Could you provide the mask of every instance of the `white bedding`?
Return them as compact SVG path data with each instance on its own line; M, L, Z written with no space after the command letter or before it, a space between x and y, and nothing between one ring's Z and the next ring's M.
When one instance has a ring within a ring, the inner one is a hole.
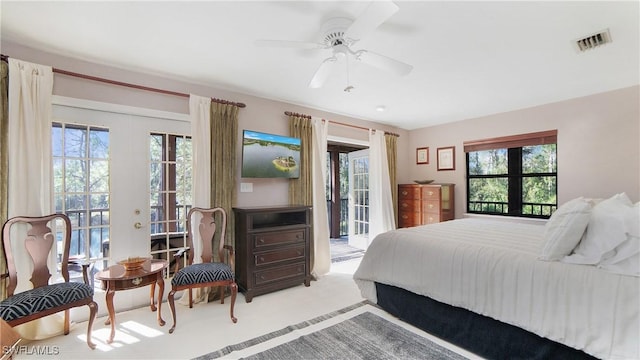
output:
M617 275L589 265L579 265L537 260L543 245L544 225L469 218L410 228L404 228L381 234L375 238L367 250L354 278L364 297L377 303L374 281L392 285L520 327L546 338L562 343L600 358L613 359L640 359L640 277Z

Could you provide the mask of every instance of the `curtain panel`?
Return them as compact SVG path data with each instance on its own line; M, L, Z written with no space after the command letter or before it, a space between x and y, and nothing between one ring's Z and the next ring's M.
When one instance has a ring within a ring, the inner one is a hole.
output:
M302 205L313 206L313 126L311 120L305 117L292 115L289 118L290 136L300 138L301 140L300 165L300 177L297 179L289 179L289 204L294 205ZM310 250L310 269L312 274L315 266L316 249L315 232L315 222L311 228L310 235L311 239Z
M211 124L211 98L198 96L191 94L189 101L189 116L191 125L192 143L192 206L206 208L210 207L211 190L211 134L210 130ZM197 214L191 219L191 230L194 235L193 242L193 263L202 263L202 241L197 228L201 218L201 214ZM193 290L193 302L196 303L206 300L209 289L201 288ZM182 305L188 305L188 296L182 296L177 302Z
M397 197L397 142L398 136L394 134L389 134L385 133L385 137L387 156L389 176L389 180L391 189L391 194L393 206L394 214L394 219L396 227L397 227L398 204Z
M10 58L8 62L9 71L8 98L8 121L7 152L8 158L7 217L22 216L38 216L51 214L54 210L53 204L51 130L53 71L51 67ZM42 339L61 334L63 330L63 314L55 314L50 316L20 325L15 328L24 339ZM19 278L16 293L31 289L30 275L32 259L25 252L16 254L16 270ZM51 251L48 261L50 269L57 269L57 251ZM11 235L19 236L27 236L24 229ZM52 274L54 281L60 274Z
M296 205L313 205L312 170L312 146L313 142L312 125L310 119L304 117L294 116L289 116L290 128L290 136L296 137L301 139L301 151L300 158L301 162L300 169L300 177L297 179L290 179L289 186L289 204Z
M234 200L236 196L236 149L238 134L238 114L239 108L237 105L212 102L211 107L211 207L221 207L227 212L227 229L226 234L227 238L222 240L227 244L234 246L235 232L235 218L233 212ZM214 249L217 249L217 245L220 239L216 238L214 241ZM215 261L220 261L217 251L214 254Z
M313 234L314 238L311 263L311 275L316 279L330 271L331 264L330 241L330 236L326 196L327 163L326 165L327 152L328 121L314 118L312 120L313 149L312 160L313 166L312 170L313 222Z
M369 167L369 199L370 203L369 218L369 232L368 243L370 244L377 235L384 232L395 229L395 220L389 176L389 164L387 159L386 142L384 132L380 131L370 130L369 135L370 144Z
M8 63L5 61L0 61L0 228L8 219L8 130ZM6 299L6 283L5 278L0 278L0 301ZM3 252L0 252L0 274L4 274L7 272L6 263Z

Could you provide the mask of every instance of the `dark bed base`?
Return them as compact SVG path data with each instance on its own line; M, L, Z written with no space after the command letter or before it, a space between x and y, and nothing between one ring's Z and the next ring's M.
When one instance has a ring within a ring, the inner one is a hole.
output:
M436 336L452 343L478 355L490 359L596 359L590 355L578 350L544 338L522 329L464 309L445 304L400 288L384 284L376 283L378 305L388 312L397 317Z

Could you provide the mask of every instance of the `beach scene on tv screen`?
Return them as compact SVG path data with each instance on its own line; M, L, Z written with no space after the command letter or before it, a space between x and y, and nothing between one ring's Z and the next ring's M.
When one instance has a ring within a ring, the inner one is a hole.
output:
M243 146L242 177L264 178L299 178L300 151L300 139L272 134L263 133L245 130L243 138Z

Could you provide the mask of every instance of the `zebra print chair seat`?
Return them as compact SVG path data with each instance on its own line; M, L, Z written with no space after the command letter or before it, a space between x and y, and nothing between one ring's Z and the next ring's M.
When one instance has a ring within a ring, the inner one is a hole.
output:
M232 322L236 323L237 319L234 315L234 307L237 294L237 286L233 272L234 260L234 251L232 245L225 245L225 241L227 218L224 208L213 208L209 209L199 208L192 208L187 215L187 244L188 248L185 268L179 268L180 263L186 261L181 258L184 252L176 253L176 268L172 282L172 288L168 295L168 300L173 319L173 325L169 330L169 334L174 332L176 324L175 295L176 291L187 290L189 298L189 307L192 308L193 301L192 294L192 289L219 286L221 303L224 304L224 291L228 286L231 290L230 313ZM198 233L202 243L202 262L193 264L194 255L193 246L192 219L197 213L202 217L198 226ZM218 254L219 262L213 261L213 244L215 239L218 239ZM226 259L228 263L222 262Z
M69 218L63 214L53 214L48 216L36 217L13 217L4 224L2 230L2 243L7 265L8 275L7 298L0 302L0 317L12 327L59 312L64 311L64 335L69 334L69 312L71 308L87 305L90 311L87 332L87 344L92 350L96 346L91 340L91 330L97 311L97 303L93 300L94 290L89 284L69 282L69 273L68 269L71 233L71 224ZM30 279L34 287L30 290L14 293L18 285L17 264L24 261L29 258L33 264L33 271ZM51 274L47 264L50 252L57 251L58 245L55 239L62 240L61 268L60 273L63 282L49 283ZM18 251L26 251L28 254L19 254ZM83 267L86 280L86 267ZM57 230L52 233L51 227Z

